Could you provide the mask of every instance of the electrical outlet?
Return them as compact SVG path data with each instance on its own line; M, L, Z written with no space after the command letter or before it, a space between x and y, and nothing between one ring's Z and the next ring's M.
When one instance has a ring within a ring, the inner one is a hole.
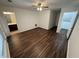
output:
M37 24L35 24L35 27L37 27Z

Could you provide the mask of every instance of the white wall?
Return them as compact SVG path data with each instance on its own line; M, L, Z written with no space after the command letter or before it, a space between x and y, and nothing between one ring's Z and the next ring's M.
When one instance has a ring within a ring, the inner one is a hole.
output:
M61 25L62 19L64 12L72 12L77 10L74 8L63 8L62 7L61 12L58 25L57 32L59 33L61 29Z
M39 12L39 21L38 19L39 23L39 27L49 30L50 29L54 26L57 26L58 25L59 17L60 13L58 11L52 10L47 10L45 11Z
M39 16L38 14L39 18L38 21L39 19L39 27L43 28L48 30L49 29L49 25L50 15L50 10L46 10L46 11L39 12Z
M35 24L37 24L37 19L38 21L37 16L37 12L33 11L31 11L23 9L15 9L16 19L16 23L17 21L18 28L20 32L24 31L35 28Z
M77 22L71 36L68 43L68 50L67 57L70 58L79 58L79 17L77 21Z
M23 28L21 30L23 30L24 27L25 27L25 25L30 26L29 28L27 27L28 30L32 28L35 28L35 24L37 24L38 25L38 27L40 27L45 29L49 29L49 20L50 20L50 10L45 10L45 11L38 12L38 11L30 11L25 9L16 9L15 13L16 13L16 19L17 19L17 23L19 27L21 28L21 25ZM32 24L32 25L29 25L29 24ZM19 19L21 19L19 20ZM25 24L23 25L23 24ZM21 24L22 23L22 24ZM24 26L24 27L23 27ZM31 28L30 27L31 27Z

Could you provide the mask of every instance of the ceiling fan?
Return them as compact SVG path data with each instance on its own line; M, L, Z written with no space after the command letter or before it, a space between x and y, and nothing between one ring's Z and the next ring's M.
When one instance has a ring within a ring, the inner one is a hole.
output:
M42 11L44 7L45 8L48 8L48 4L47 0L38 0L34 3L33 4L32 6L36 7L38 11Z

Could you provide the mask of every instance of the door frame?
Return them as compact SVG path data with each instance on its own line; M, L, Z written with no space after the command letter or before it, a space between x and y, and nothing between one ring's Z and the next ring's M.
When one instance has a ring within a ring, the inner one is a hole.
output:
M76 18L72 27L69 35L67 40L69 40L73 31L77 21L79 16L79 12L77 12L77 14Z

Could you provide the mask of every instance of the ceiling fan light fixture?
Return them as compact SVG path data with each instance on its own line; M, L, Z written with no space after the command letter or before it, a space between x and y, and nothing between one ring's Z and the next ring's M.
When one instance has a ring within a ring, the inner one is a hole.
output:
M42 11L44 7L45 8L48 8L48 4L47 0L37 0L36 3L33 3L33 6L37 8L37 11Z
M42 11L44 9L42 7L38 7L37 9L38 11Z

